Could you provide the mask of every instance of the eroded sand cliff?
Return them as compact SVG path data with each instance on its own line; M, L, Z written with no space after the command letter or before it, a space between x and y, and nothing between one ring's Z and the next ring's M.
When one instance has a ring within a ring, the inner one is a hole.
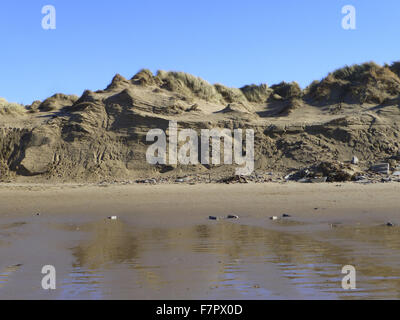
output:
M365 170L374 162L390 159L390 165L394 168L399 147L400 95L400 63L382 66L372 63L338 69L320 81L316 81L303 90L295 83L281 83L270 87L265 84L246 86L242 88L229 88L219 84L213 85L199 78L180 72L158 72L156 76L147 70L142 70L129 80L117 74L105 90L85 91L81 97L57 94L42 102L36 101L28 106L8 106L5 102L0 109L0 180L5 181L76 181L97 182L105 180L124 180L155 177L175 177L191 174L205 173L218 178L234 175L235 165L151 165L146 160L146 151L150 143L146 141L146 133L153 128L160 128L167 132L169 121L176 120L180 128L190 128L198 131L206 128L253 129L255 133L255 172L275 171L283 174L292 170L322 163L344 163L348 170L354 173ZM349 162L354 154L360 161L357 166L351 166Z

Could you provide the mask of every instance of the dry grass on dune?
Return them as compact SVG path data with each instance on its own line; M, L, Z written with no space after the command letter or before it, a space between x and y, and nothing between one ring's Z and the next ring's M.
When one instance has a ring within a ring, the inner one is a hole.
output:
M17 103L11 103L4 99L5 98L0 98L0 115L17 115L15 114L21 115L25 113L26 113L27 110L26 110L25 106L22 105Z
M60 109L67 106L72 106L78 99L78 97L74 95L69 95L58 93L43 101L38 108L42 111L52 111Z
M107 87L105 90L113 90L118 88L123 84L129 84L129 81L119 74L116 74L109 85Z
M319 82L315 80L306 90L307 94L313 99L321 102L332 103L344 102L349 103L371 103L380 104L387 100L395 97L400 94L400 80L397 74L393 72L399 67L395 64L391 67L385 66L381 66L373 62L358 65L346 66L331 73L325 78Z
M193 95L201 99L208 101L212 101L217 102L221 101L221 96L218 92L215 87L206 81L200 78L187 73L171 71L172 72L158 71L156 76L162 83L161 87L166 89L170 91L177 92L189 96Z
M142 69L129 80L117 74L107 89L100 91L104 93L108 90L117 90L134 85L155 87L152 92L157 93L164 91L162 89L178 94L182 100L194 102L196 98L209 102L227 105L233 103L248 106L252 104L264 104L269 102L280 101L285 104L284 113L289 113L300 106L302 101L315 105L344 103L371 103L380 104L391 99L400 97L400 62L395 62L391 65L381 66L373 62L356 65L346 66L328 74L322 81L314 81L303 91L296 82L281 82L270 87L266 84L254 85L247 85L240 88L231 88L218 83L213 85L201 78L184 72L159 70L155 75L148 69ZM56 95L44 101L39 107L40 111L49 111L59 109L64 106L73 104L77 98L65 95Z
M150 70L146 69L141 69L138 73L133 76L131 80L132 83L144 86L147 85L159 85L161 84L161 80L153 75L153 74Z
M258 103L265 103L273 92L273 90L266 85L268 84L264 84L258 85L253 84L251 85L247 85L239 89L243 92L243 93L246 98L249 102Z
M267 101L273 90L265 84L257 85L247 85L241 88L231 88L218 83L213 85L203 79L184 72L169 71L169 72L159 70L155 77L149 69L142 69L131 79L132 83L140 85L156 85L169 91L179 93L189 97L196 97L210 102L223 103L245 103L249 102L256 103L264 103Z
M380 104L400 96L400 62L395 62L391 65L381 66L373 62L368 63L346 66L329 73L322 81L315 80L303 91L296 82L282 82L269 87L265 84L257 85L247 85L241 88L230 88L220 84L213 85L200 78L184 72L167 71L160 71L154 76L150 70L142 69L131 79L131 83L143 85L154 85L172 92L180 93L184 96L192 98L196 97L206 101L225 104L234 103L244 104L249 103L265 104L270 98L277 100L306 99L313 104L357 103L361 104L365 103Z
M245 96L241 90L236 88L230 88L225 86L221 84L215 84L214 86L217 91L223 98L227 103L235 103L233 102L240 103L246 103L247 101L246 97Z
M395 73L396 74L400 77L400 61L396 61L398 62L395 62L389 67L391 71Z
M296 82L286 83L288 82L282 82L278 84L271 86L272 91L273 90L274 94L276 94L285 99L297 98L302 96L302 91L298 83Z
M342 68L338 69L331 74L336 79L338 79L352 82L356 84L357 83L362 82L371 78L375 78L383 80L388 80L396 76L389 68L385 66L383 67L373 62L369 62L362 64L358 65L346 66Z

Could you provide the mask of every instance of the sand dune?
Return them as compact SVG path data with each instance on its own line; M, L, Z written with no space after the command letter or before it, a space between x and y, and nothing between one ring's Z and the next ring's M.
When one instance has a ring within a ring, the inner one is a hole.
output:
M336 70L320 81L315 81L303 91L296 83L282 83L269 87L265 84L245 86L241 88L229 88L219 84L213 85L200 78L181 72L169 72L159 71L155 76L149 70L142 70L129 80L117 74L106 89L94 92L87 90L79 97L57 94L41 102L35 101L32 105L15 108L0 106L0 180L5 181L49 181L53 182L82 181L95 182L169 176L176 177L199 172L208 172L212 178L234 175L234 166L219 166L151 165L147 163L145 155L148 145L145 138L148 131L153 128L167 129L169 120L177 120L179 128L189 128L199 131L206 128L252 128L255 132L255 170L264 171L286 172L323 162L349 162L354 154L360 160L358 167L365 171L373 162L391 160L392 170L397 166L396 157L399 148L398 137L400 118L400 84L398 63L382 66L372 63L368 63Z

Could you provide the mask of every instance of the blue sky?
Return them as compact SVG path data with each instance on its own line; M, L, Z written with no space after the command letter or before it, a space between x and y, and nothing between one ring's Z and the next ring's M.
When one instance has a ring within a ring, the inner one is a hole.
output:
M0 96L10 101L28 104L37 99L42 100L57 92L80 95L85 89L97 90L105 88L117 72L130 79L141 68L184 71L201 77L212 83L221 83L229 86L238 87L252 83L266 83L270 85L283 81L298 81L303 88L313 80L323 78L328 72L347 64L359 63L373 60L380 63L400 60L400 0L279 0L216 0L168 0L153 1L119 0L45 0L2 0L0 4L0 36L1 40L0 61ZM348 3L356 7L357 30L344 30L341 26L342 17L341 8ZM42 30L42 7L49 4L56 8L56 30Z

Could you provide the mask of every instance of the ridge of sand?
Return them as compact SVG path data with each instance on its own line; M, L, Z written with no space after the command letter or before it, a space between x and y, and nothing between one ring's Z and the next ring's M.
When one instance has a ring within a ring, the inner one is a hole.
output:
M199 131L205 128L252 128L255 132L255 170L285 172L323 162L349 162L353 155L358 156L360 170L365 170L374 162L391 160L392 169L397 166L398 138L400 118L400 81L396 64L382 67L372 63L338 69L322 80L314 82L303 91L296 83L282 83L269 87L265 84L248 86L239 89L210 84L202 79L180 72L159 72L156 76L144 69L129 80L117 75L106 89L94 92L87 90L80 97L57 94L42 102L36 102L15 112L0 113L0 180L28 182L41 181L56 182L117 180L169 176L173 177L204 172L220 177L234 174L235 166L168 166L164 165L154 166L146 162L145 153L149 144L145 141L146 133L153 128L167 129L170 120L176 120L180 128L190 128Z

